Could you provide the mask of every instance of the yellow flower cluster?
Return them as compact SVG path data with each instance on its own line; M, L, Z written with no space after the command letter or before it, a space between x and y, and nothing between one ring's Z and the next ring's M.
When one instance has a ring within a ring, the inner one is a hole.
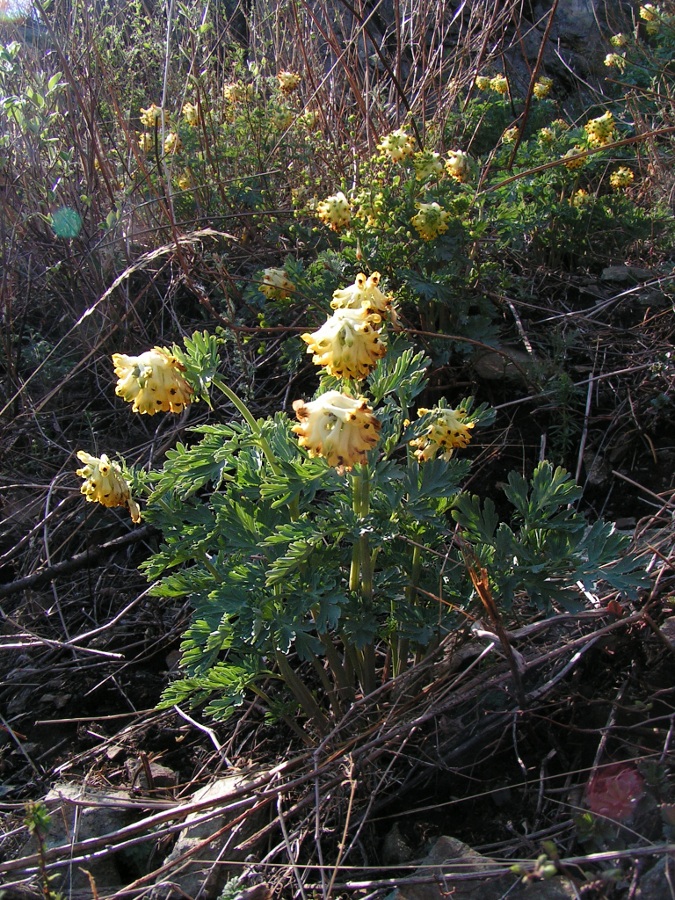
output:
M357 209L356 214L357 218L365 221L368 228L375 228L379 225L385 207L384 196L382 192L373 193L372 191L363 189L359 192L356 198Z
M285 106L280 105L274 108L271 112L270 118L273 125L278 131L284 131L290 127L295 119L296 115L294 111Z
M190 404L193 390L183 376L184 366L166 349L156 347L136 357L131 357L124 354L113 354L114 369L118 382L115 393L126 401L133 403L132 410L143 414L154 415L157 411L179 413Z
M363 272L358 274L353 285L343 289L334 290L331 306L334 309L355 309L364 308L370 313L377 313L381 316L391 314L392 298L385 294L379 289L380 277L380 272L374 272L367 278Z
M299 422L292 429L299 437L299 443L313 457L320 456L325 458L329 466L336 467L339 471L350 470L357 464L366 462L366 453L377 444L381 425L374 415L365 398L353 398L332 389L308 404L299 399L292 404Z
M93 456L84 451L79 450L76 457L85 465L76 471L77 475L85 479L81 487L81 492L89 502L97 502L106 507L123 507L128 508L134 523L139 522L141 517L139 505L132 499L130 486L123 476L120 467L104 454L99 458Z
M447 461L452 457L454 449L467 447L471 439L471 430L476 423L464 421L467 413L461 409L449 409L438 407L432 410L421 408L417 410L419 418L432 413L433 417L424 435L410 442L411 446L415 448L415 456L422 463L438 457Z
M549 94L553 85L553 80L548 77L542 77L536 81L533 88L533 93L536 99L545 99Z
M605 66L611 68L617 68L620 72L625 69L627 62L625 56L615 53L610 53L605 56L604 63Z
M199 123L199 107L190 102L186 102L182 108L182 112L187 122L191 126L197 126Z
M332 195L317 204L317 212L319 219L333 230L337 231L341 228L346 226L350 223L351 213L349 203L343 192L339 191L334 195Z
M474 83L477 89L482 91L487 90L491 87L491 79L486 76L476 76Z
M429 150L425 150L414 154L413 162L416 179L420 181L426 181L432 178L437 178L443 171L443 163L439 153Z
M436 201L431 203L418 203L419 212L412 218L411 223L423 240L428 241L432 240L449 229L447 223L450 213L442 209Z
M290 94L297 90L301 82L301 77L299 74L288 71L283 71L277 74L277 78L280 90L285 94Z
M571 206L578 208L582 207L588 203L591 199L589 194L585 189L581 188L576 191L570 198L569 202Z
M629 187L632 183L634 179L634 173L626 167L621 166L614 171L610 176L610 186L616 190L618 190Z
M502 135L502 142L508 144L515 143L518 138L519 134L519 128L516 126L512 126L504 131Z
M398 129L385 137L376 147L389 156L395 162L399 161L405 158L412 156L414 151L414 143L412 137L403 129Z
M612 112L608 111L600 117L591 120L584 126L590 146L596 148L605 146L613 141L614 133L615 124Z
M189 169L186 169L179 175L176 181L178 188L182 191L186 191L192 189L193 185L193 181L191 173Z
M496 75L490 80L489 85L492 90L502 95L506 95L508 92L508 82L506 76L499 74L501 75Z
M288 298L295 290L295 284L288 277L286 273L283 269L275 268L266 268L263 273L263 277L259 286L259 290L269 299L275 299L280 300Z
M582 147L576 145L569 150L568 150L563 159L568 159L568 161L564 163L565 167L571 170L575 170L583 167L585 163L585 157L580 157L575 159L569 157L573 157L580 153L584 152Z
M625 34L621 33L618 33L610 37L610 44L615 47L620 48L626 46L628 40Z
M153 134L148 132L138 133L138 142L141 152L148 153L153 149L155 143Z
M555 138L555 134L553 130L549 127L544 127L539 130L537 134L537 141L543 145L550 145L554 142Z
M141 108L140 113L140 121L143 126L150 129L154 129L156 126L160 127L163 119L166 125L168 125L168 116L166 116L162 107L159 107L153 103L146 109Z
M164 142L164 153L167 155L172 155L178 152L182 148L182 143L177 133L171 132L166 135Z
M338 309L317 332L301 334L301 338L308 344L308 353L313 353L313 362L317 365L324 366L328 374L338 377L360 380L367 376L381 357L386 353L386 346L380 334L381 316L376 313L369 312L367 308L363 307L358 309L344 308Z
M226 101L234 104L243 102L252 99L253 95L253 89L252 85L239 81L225 84L223 88L223 96Z
M473 162L468 154L461 150L456 150L448 152L448 158L445 163L445 168L449 176L461 183L466 183L470 181L473 173Z

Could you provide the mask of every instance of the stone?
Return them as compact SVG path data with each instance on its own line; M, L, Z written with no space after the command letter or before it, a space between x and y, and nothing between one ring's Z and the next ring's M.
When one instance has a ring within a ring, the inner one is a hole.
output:
M638 887L635 896L636 900L664 900L673 896L673 890L672 886L675 882L675 857L670 855L662 858L640 878Z
M523 897L529 900L570 900L578 896L571 883L562 877L525 885L521 883L519 877L510 873L501 875L486 874L484 878L468 881L453 880L452 874L478 873L503 868L503 864L481 855L464 843L452 837L442 836L438 840L420 867L414 874L413 878L434 876L435 881L424 884L400 885L392 896L392 900L446 900L451 895L454 900L499 900L507 895L510 899Z
M262 826L261 812L249 812L238 825L200 847L203 842L226 827L229 821L242 815L243 809L239 808L232 811L226 810L203 822L196 821L209 810L205 809L188 815L183 828L171 852L165 860L164 865L176 864L176 869L165 872L152 893L152 900L176 900L199 895L200 900L215 900L221 893L228 879L241 873L241 863L250 855L251 849L239 847ZM245 773L238 773L221 778L198 790L190 799L190 805L212 801L214 806L227 807L233 793L246 786L251 780Z

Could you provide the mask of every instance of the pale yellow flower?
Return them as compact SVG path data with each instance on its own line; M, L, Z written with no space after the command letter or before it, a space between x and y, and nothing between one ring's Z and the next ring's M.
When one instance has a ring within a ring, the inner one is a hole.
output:
M252 85L239 81L225 84L223 88L223 95L225 100L231 103L238 103L252 99L253 93Z
M81 469L76 470L76 474L86 480L81 487L81 492L89 502L97 502L109 508L122 506L129 509L132 520L136 523L140 521L141 516L138 504L132 499L130 486L123 476L119 465L111 460L104 453L99 459L81 450L77 452L78 459L85 464Z
M582 157L574 159L569 158L583 152L583 148L577 145L576 145L569 150L568 150L562 160L569 160L564 163L565 167L571 170L574 170L583 167L586 161L585 157Z
M295 112L286 106L278 106L271 111L270 118L272 123L277 130L284 131L292 125L296 116Z
M140 113L140 121L146 128L153 129L157 126L161 126L162 120L165 114L163 108L153 103L146 109L141 108Z
M659 12L658 8L651 3L647 3L640 7L639 11L639 15L642 20L648 22L654 21L658 18Z
M584 206L590 201L591 197L585 189L578 189L570 198L569 202L571 206L579 208Z
M416 179L420 181L425 181L433 177L438 177L443 171L443 163L439 153L429 150L425 150L414 154L413 163L415 171Z
M193 390L183 376L184 366L167 349L156 347L136 357L131 357L124 354L113 354L114 371L119 378L115 393L133 405L132 411L152 415L158 412L180 413L190 404Z
M621 33L617 33L610 38L610 44L613 46L618 48L626 46L628 40L625 34Z
M317 204L317 214L321 221L335 231L349 224L351 216L349 202L343 192L339 191L334 195L332 195Z
M455 150L448 153L448 158L445 163L445 167L447 172L452 178L461 183L467 183L471 178L473 173L474 165L470 156L461 150Z
M482 91L490 89L491 84L491 79L487 76L476 76L474 83L477 89Z
M178 187L181 191L186 191L190 190L193 186L193 180L191 174L189 170L185 170L184 172L179 175L176 182Z
M360 380L366 377L372 370L378 361L386 352L386 345L380 333L381 317L376 313L369 312L364 306L358 309L340 308L315 332L302 334L300 338L308 344L307 352L313 354L312 361L317 365L324 366L328 374L338 377Z
M543 145L549 145L553 143L555 139L555 134L553 130L548 127L544 127L539 130L537 134L537 141Z
M184 104L182 110L183 114L188 124L192 126L197 126L199 123L199 107L190 102Z
M446 461L452 457L454 449L467 447L471 439L471 429L475 427L475 422L465 422L466 412L461 409L448 409L439 407L432 410L422 408L418 409L418 418L433 413L433 418L424 435L410 442L411 446L415 448L415 456L421 462L426 462L438 456Z
M292 404L299 422L292 430L299 436L299 443L313 457L320 456L326 459L327 463L340 471L352 469L354 465L366 462L366 454L378 443L381 424L364 398L355 399L336 391L328 391L309 404L299 399Z
M439 204L435 202L418 204L419 212L412 218L411 223L423 240L428 241L432 240L449 229L447 222L450 213L442 209Z
M490 79L490 88L494 91L502 95L508 94L508 83L507 78L503 75L499 74Z
M368 228L376 228L380 223L384 210L384 196L382 192L373 193L372 191L364 189L359 192L355 199L357 206L356 217L365 221Z
M295 284L288 277L284 269L276 268L266 268L263 273L263 277L259 285L259 290L269 299L275 299L280 300L285 299L292 295L295 290Z
M504 131L502 135L502 141L505 143L514 143L518 139L519 133L519 128L516 126L512 126Z
M182 148L182 143L177 133L171 132L166 135L164 143L164 151L166 155L172 155L178 152Z
M277 78L280 89L284 94L291 94L297 89L301 82L301 77L299 74L288 71L283 71L277 74Z
M375 271L367 278L364 273L359 273L356 277L354 284L342 289L334 290L331 306L334 309L358 309L363 308L370 313L377 313L383 317L391 312L392 300L391 296L386 295L379 289L380 273Z
M147 132L138 134L138 142L140 150L145 153L150 152L154 147L154 134Z
M553 80L549 77L545 77L538 78L533 87L533 93L536 99L545 99L549 94L553 85Z
M620 71L624 71L627 61L624 55L614 53L610 53L605 56L604 63L605 66L611 68L616 68Z
M584 126L589 144L595 148L602 147L612 142L614 135L614 120L612 112L608 111L600 117L591 120Z
M385 153L395 162L399 161L405 158L412 156L414 151L414 142L411 136L403 129L397 129L385 137L376 147Z
M629 187L634 180L634 173L626 167L623 166L616 169L610 176L610 186L616 190L618 190Z

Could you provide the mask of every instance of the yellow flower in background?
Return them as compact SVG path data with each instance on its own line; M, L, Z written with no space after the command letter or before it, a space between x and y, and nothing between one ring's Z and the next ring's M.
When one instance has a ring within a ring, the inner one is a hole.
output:
M295 284L288 277L284 269L276 268L266 268L263 273L263 277L259 285L259 290L269 299L275 299L279 300L288 298L295 290Z
M162 120L164 116L164 111L162 107L159 107L153 103L146 109L141 108L140 113L140 122L147 128L153 129L157 126L161 126Z
M652 3L647 3L640 7L639 12L639 16L643 21L650 22L655 21L658 17L658 9Z
M490 79L490 88L494 91L502 95L506 95L508 92L508 81L504 75L499 74Z
M154 145L154 134L147 132L138 134L138 142L140 150L145 153L149 152L153 149Z
M356 217L365 221L368 228L376 228L380 223L384 210L384 194L380 192L373 193L372 191L364 189L359 192L355 199L357 206Z
M470 156L461 150L455 150L448 153L448 158L445 163L445 167L447 172L452 178L461 183L467 183L471 179L473 172L473 162Z
M435 202L418 204L419 212L412 218L411 223L423 240L430 241L448 230L448 226L447 221L450 214L441 208L439 204Z
M112 354L115 373L119 378L115 393L133 405L131 410L144 414L153 415L158 412L166 412L179 413L190 404L193 390L183 376L184 366L166 349L156 347L136 357L131 357L124 354Z
M199 107L189 102L186 102L182 108L182 112L187 122L191 126L197 126L199 123Z
M166 155L172 155L178 152L182 148L182 143L177 133L171 131L166 137L164 143L164 151Z
M625 34L621 33L618 33L610 37L610 44L613 46L618 48L626 46L628 40Z
M226 101L232 103L239 103L253 98L253 90L252 85L239 81L225 84L223 88L223 96Z
M93 456L84 451L79 450L76 457L85 465L76 471L77 475L85 479L80 491L89 502L97 502L106 507L128 507L132 520L136 523L140 521L141 516L138 504L132 499L130 486L123 476L119 465L111 461L105 453L99 458Z
M433 151L425 150L414 154L413 163L415 171L416 179L420 181L425 181L433 177L436 177L443 172L443 163L439 154Z
M555 134L553 130L549 127L545 127L540 129L537 133L537 141L543 145L549 145L553 143L555 139Z
M177 177L176 183L178 187L181 191L187 191L193 188L193 181L192 176L190 171L186 169L182 174Z
M477 89L482 91L490 89L491 84L491 79L486 76L476 76L474 83Z
M588 192L584 189L578 189L570 198L569 202L571 206L576 207L582 207L589 202L591 198Z
M610 183L611 187L617 190L629 187L634 182L634 173L626 167L623 166L616 169L610 176Z
M503 143L514 143L518 138L519 134L519 130L517 126L512 126L504 131L502 135L502 139Z
M614 118L611 112L609 111L599 117L591 120L584 126L589 144L595 148L602 147L612 142L614 135Z
M299 436L299 445L305 448L312 457L320 456L326 459L327 463L340 471L352 469L354 465L366 462L366 454L378 443L381 424L364 398L355 399L336 391L328 391L309 404L299 399L292 404L299 422L292 430Z
M301 77L299 74L288 71L283 71L277 74L277 78L280 89L284 94L291 94L298 88L301 82Z
M296 113L291 109L285 106L275 106L270 113L270 119L275 128L280 131L284 131L292 125L296 117Z
M378 361L386 352L386 345L380 334L381 318L377 313L369 312L364 306L358 309L344 308L339 309L315 332L302 334L300 338L308 344L307 352L313 354L313 362L317 365L324 366L328 374L338 377L360 380L366 377L372 370Z
M433 410L418 408L418 418L432 413L434 417L425 434L409 443L415 449L415 456L421 462L426 462L433 459L437 456L447 461L452 457L454 449L467 447L472 437L471 431L474 427L475 422L465 422L466 412L460 409L447 409L438 407Z
M553 80L549 77L541 77L534 83L533 92L536 99L545 99L549 94L553 85Z
M381 276L379 272L374 272L368 277L363 273L358 274L353 285L343 289L334 290L331 306L334 309L359 309L363 308L370 313L377 313L384 316L391 312L392 298L381 291L379 285Z
M339 191L334 195L332 195L317 204L317 213L321 221L335 231L350 224L351 212L348 200L343 192Z
M569 160L564 163L565 167L571 170L575 170L583 167L586 161L585 157L574 159L569 158L585 151L580 146L576 145L568 151L563 158L563 160Z
M620 72L625 69L627 62L625 56L615 53L610 53L605 56L604 63L605 66L611 68L617 68Z
M412 156L414 151L414 142L412 138L403 128L394 131L385 137L376 147L389 156L395 162L399 161L405 158Z

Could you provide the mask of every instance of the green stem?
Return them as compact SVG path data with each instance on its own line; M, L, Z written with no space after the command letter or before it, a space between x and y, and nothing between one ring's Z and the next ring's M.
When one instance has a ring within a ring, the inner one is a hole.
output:
M299 702L305 713L313 722L319 734L324 737L328 732L328 721L313 696L311 692L293 670L283 652L276 650L275 657L281 677Z
M367 531L363 527L353 547L350 574L350 589L359 592L362 599L370 605L373 595L373 562L371 556ZM365 519L370 512L370 484L368 467L363 463L354 473L352 479L353 499L352 497L353 510L359 519ZM356 665L363 690L367 694L375 690L375 654L373 644L368 644L360 651L356 651Z
M267 440L263 435L261 427L247 406L227 384L217 377L213 379L213 384L221 390L241 414L255 436L272 470L276 475L280 475L282 471L276 458Z

